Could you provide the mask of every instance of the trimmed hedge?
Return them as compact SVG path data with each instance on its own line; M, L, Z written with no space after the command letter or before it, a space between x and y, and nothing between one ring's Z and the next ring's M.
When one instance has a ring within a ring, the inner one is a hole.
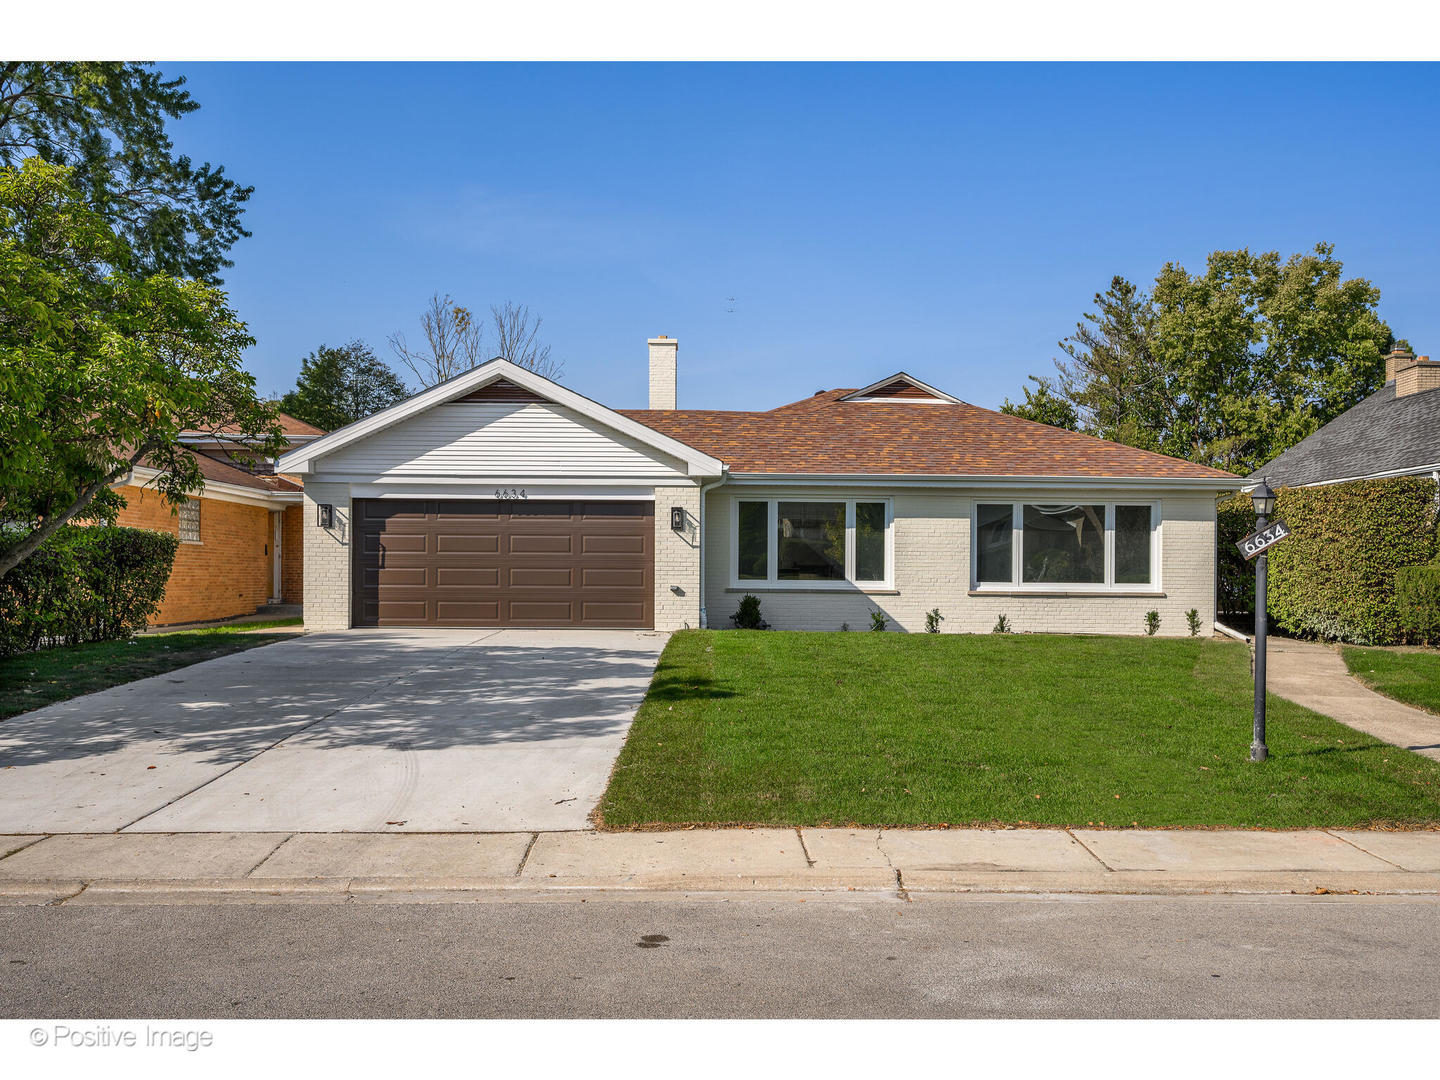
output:
M1400 567L1395 574L1395 589L1396 605L1402 631L1410 641L1431 644L1440 642L1440 565Z
M1255 574L1253 565L1243 557L1235 545L1255 529L1256 518L1249 494L1240 493L1220 503L1217 510L1218 570L1218 586L1217 609L1222 620L1227 616L1239 615L1254 616Z
M175 535L118 526L66 526L58 530L31 556L0 578L0 656L48 647L122 638L142 629L161 604L179 543Z
M1396 595L1396 573L1402 568L1430 562L1436 554L1436 484L1428 478L1409 477L1280 490L1275 513L1284 519L1294 534L1269 550L1269 614L1276 627L1293 635L1369 645L1395 644L1404 638L1405 627Z

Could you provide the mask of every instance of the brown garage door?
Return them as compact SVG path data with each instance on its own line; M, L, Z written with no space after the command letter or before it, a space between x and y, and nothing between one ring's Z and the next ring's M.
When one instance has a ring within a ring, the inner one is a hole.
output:
M652 502L359 500L354 503L353 618L357 626L414 626L653 627L654 506Z

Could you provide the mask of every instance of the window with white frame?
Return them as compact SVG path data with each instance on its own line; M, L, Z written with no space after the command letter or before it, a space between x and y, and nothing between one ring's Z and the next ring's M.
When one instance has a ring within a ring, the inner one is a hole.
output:
M1158 587L1158 503L1068 503L976 502L972 519L972 579L977 589L996 588L1042 591L1058 587L1094 591Z
M197 499L190 499L180 505L178 512L178 528L179 540L184 543L201 543L201 502Z
M892 579L891 505L888 499L764 498L736 498L732 518L732 581L737 588L751 585L781 588L843 588L849 585L888 588Z

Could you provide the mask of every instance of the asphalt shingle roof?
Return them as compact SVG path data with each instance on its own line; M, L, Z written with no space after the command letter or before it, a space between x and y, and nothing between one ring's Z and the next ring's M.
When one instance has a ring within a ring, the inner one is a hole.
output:
M274 493L297 492L303 490L303 485L281 475L252 473L205 454L184 447L184 452L198 462L200 471L205 480L235 486L251 488L261 492ZM148 457L139 462L145 468L159 468L158 464Z
M1440 462L1440 391L1431 390L1396 398L1393 381L1251 474L1251 479L1265 478L1270 485L1292 487L1421 468Z
M1038 423L964 403L841 402L853 390L832 390L764 412L701 410L618 410L624 415L726 463L733 473L924 475L947 476L1064 476L1128 478L1237 480L1232 474L1186 461Z

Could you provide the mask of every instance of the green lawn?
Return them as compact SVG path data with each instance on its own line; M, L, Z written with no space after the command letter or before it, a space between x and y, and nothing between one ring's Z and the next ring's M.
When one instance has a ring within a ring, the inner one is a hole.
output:
M1373 690L1392 698L1431 712L1440 713L1440 652L1399 652L1381 648L1343 647L1342 654L1350 673Z
M56 702L232 653L279 641L291 635L249 632L301 624L298 618L209 627L181 632L143 635L124 640L92 643L0 658L0 720Z
M1269 763L1249 764L1252 700L1247 651L1240 643L1209 640L1053 636L687 631L672 636L613 774L598 815L610 829L652 824L888 825L1021 823L1042 825L1324 827L1440 823L1440 765L1272 696L1269 707Z

